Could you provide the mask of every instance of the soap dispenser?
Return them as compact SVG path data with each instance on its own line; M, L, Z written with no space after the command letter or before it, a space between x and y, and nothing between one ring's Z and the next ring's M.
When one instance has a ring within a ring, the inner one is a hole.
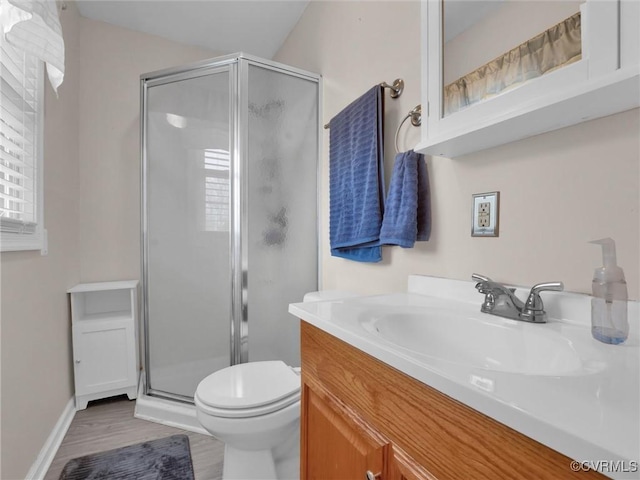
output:
M602 246L603 266L595 269L592 285L593 296L591 303L592 336L603 343L612 344L620 344L628 338L629 326L627 316L627 302L628 296L626 283L623 270L616 263L615 241L610 238L606 238L589 242Z

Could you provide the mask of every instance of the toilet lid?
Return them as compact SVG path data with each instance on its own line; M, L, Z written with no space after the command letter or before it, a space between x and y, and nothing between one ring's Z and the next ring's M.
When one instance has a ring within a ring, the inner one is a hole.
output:
M205 405L219 409L248 409L276 403L288 397L296 396L300 390L300 375L282 361L262 361L240 364L225 368L210 375L201 381L196 392L198 399Z

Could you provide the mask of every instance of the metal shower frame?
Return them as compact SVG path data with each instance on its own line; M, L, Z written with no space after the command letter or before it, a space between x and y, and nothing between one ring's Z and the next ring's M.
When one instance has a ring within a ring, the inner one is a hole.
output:
M321 270L318 233L320 229L320 169L322 102L322 77L317 74L240 52L195 63L151 72L140 75L140 96L141 100L140 119L141 161L141 225L142 321L142 360L145 377L145 394L157 396L193 404L193 398L152 389L150 385L148 333L149 323L148 284L148 246L147 177L148 168L147 151L147 93L149 87L190 79L225 71L229 71L229 82L230 100L229 104L231 161L230 166L231 199L230 204L230 269L232 282L231 295L231 311L230 365L248 362L248 337L249 329L248 306L248 245L245 233L248 229L247 216L247 176L241 173L248 171L247 157L248 145L248 95L241 94L248 91L248 69L252 65L298 77L318 84L318 133L316 170L317 178L317 208L316 239L318 286L321 282Z

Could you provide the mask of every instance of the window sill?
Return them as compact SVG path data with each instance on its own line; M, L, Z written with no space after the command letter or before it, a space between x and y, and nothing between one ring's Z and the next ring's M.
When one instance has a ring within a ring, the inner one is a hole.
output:
M35 233L29 234L21 234L5 232L0 232L0 251L1 253L16 251L30 251L39 250L42 255L46 255L48 251L47 233L46 229L41 229Z

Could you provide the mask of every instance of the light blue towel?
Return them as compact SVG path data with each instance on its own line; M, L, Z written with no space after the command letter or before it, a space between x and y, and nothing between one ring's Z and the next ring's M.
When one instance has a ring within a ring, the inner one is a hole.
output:
M430 238L431 226L431 214L429 181L424 155L410 151L397 154L392 175L380 236L380 243L386 245L398 245L405 248L410 248L414 246L415 241L426 241Z
M330 235L331 255L361 262L379 262L382 258L379 237L384 208L384 181L382 133L383 109L383 90L378 84L349 105L330 121Z

